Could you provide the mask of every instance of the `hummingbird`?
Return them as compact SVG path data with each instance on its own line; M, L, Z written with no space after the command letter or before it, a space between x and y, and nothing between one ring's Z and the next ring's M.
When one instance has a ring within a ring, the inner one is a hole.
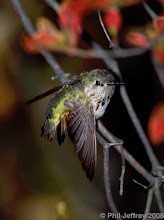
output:
M34 98L28 102L28 104L38 100L48 95L55 93L49 102L45 115L45 120L41 129L41 137L44 138L47 136L48 141L51 142L57 133L57 139L60 146L64 145L66 130L71 140L75 146L75 150L78 154L82 167L86 173L86 176L92 181L95 171L97 157L96 130L96 120L103 116L108 105L114 93L115 89L115 85L124 83L115 82L115 79L113 75L110 71L102 69L93 69L93 70L74 75L64 84Z

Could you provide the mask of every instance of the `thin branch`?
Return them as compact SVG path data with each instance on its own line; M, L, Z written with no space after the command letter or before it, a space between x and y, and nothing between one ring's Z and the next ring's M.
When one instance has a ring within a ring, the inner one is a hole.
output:
M122 150L123 150L125 157L125 158L141 175L150 183L154 185L153 187L156 199L159 209L161 213L164 213L164 209L162 201L161 196L159 189L160 185L160 178L157 178L152 175L135 160L121 145L119 146L118 147L116 144L115 149L119 151L120 154ZM114 213L118 213L113 200L111 192L111 188L109 184L110 184L109 169L109 149L108 142L103 139L97 132L97 138L99 142L103 145L104 155L104 179L106 194L108 202L108 203L110 207ZM116 142L116 140L114 136L103 127L100 125L102 125L100 121L98 121L98 128L103 134L109 142ZM146 216L150 208L152 199L151 191L149 191L145 212ZM138 184L143 186L144 185L140 184L136 181L134 181ZM146 187L144 186L144 188L148 188ZM162 180L163 182L163 177Z
M140 165L132 155L124 149L123 146L119 145L114 146L114 147L121 155L122 149L123 148L124 155L125 158L132 167L145 178L148 182L153 183L154 183L154 176L147 171L142 165ZM116 140L114 136L104 127L100 120L98 120L98 129L102 135L106 138L108 142L116 142Z
M116 47L116 46L113 42L109 36L109 35L106 29L102 20L101 14L99 10L98 10L97 14L98 13L99 20L103 30L106 36L106 37L110 44L109 47L112 48Z
M144 213L144 215L143 220L146 220L148 218L148 214L150 213L152 203L153 197L153 191L154 191L153 187L149 189L147 197L146 206Z
M99 51L99 53L103 58L104 63L106 64L109 69L112 69L119 77L118 71L119 73L119 68L117 64L117 60L116 62L111 56L110 58L110 55L103 50L96 42L92 42L92 47L97 50ZM122 82L122 79L121 80Z
M163 88L164 90L164 73L163 75L164 71L164 67L163 64L159 63L156 59L156 58L153 53L152 53L151 57L152 63L156 72L157 75L161 85Z
M160 184L163 182L164 178L162 177L155 177L151 174L135 160L136 159L124 149L123 146L119 145L114 146L114 147L121 155L121 153L123 147L123 150L125 158L137 172L141 174L150 184L150 185L154 186L154 191L156 199L160 212L164 212L163 202L162 201L160 191L159 192ZM98 121L98 129L103 135L107 140L107 141L112 142L116 142L116 140L114 136L106 129L100 121L99 119Z
M112 51L109 52L107 51L109 54L111 58L116 58L114 59L121 58L126 58L135 56L139 56L139 55L143 54L150 49L151 45L149 43L148 45L144 47L140 47L126 48L119 48L121 47L112 50Z
M35 33L35 29L32 24L29 18L21 4L19 0L10 0L15 10L19 16L21 20L24 27L28 33L28 34L33 35L31 34ZM65 80L66 76L64 72L58 64L54 57L53 58L52 54L44 50L41 50L40 52L44 57L51 67L56 74L62 84Z
M161 196L159 183L157 182L154 187L154 192L157 204L158 204L159 210L161 213L164 213L164 207Z
M19 0L10 0L15 10L19 16L23 25L25 28L28 34L33 35L31 34L35 33L35 29L32 24L27 14L21 4Z
M133 182L138 185L144 188L144 189L148 189L148 186L146 186L134 179L133 178Z
M158 16L150 7L146 2L143 2L143 5L145 9L150 16L152 20L156 19Z
M51 51L55 53L63 53L65 55L76 57L84 58L89 59L94 59L92 58L99 59L101 58L100 55L97 50L91 49L85 50L87 49L83 49L76 47L62 47L64 48L58 47L53 47L55 48L50 48Z
M104 169L104 183L106 195L108 203L109 206L112 212L116 214L119 213L115 204L113 198L111 190L110 180L109 171L109 145L101 136L97 131L96 135L98 140L103 147L103 153ZM116 218L119 219L121 220L121 218Z
M123 187L124 181L125 167L125 159L123 149L122 147L121 157L122 159L121 171L121 175L119 179L120 181L120 194L122 197L123 193Z
M159 166L158 168L163 171L164 171L164 166Z
M67 75L61 68L58 64L56 60L52 54L44 50L42 50L41 53L51 67L55 73L57 77L61 83L62 85L67 79Z
M125 86L121 86L120 91L122 99L126 107L128 112L131 119L142 142L144 146L151 163L152 167L152 171L154 174L158 173L158 175L162 175L162 173L158 171L157 173L157 171L159 164L159 163L156 157L148 140L145 134L140 121L137 116L131 103L126 90Z
M60 8L60 7L59 3L53 0L42 0L45 1L57 14L58 12Z
M104 55L105 54L101 53L101 50L89 49L83 49L76 47L62 47L64 48L58 47L57 46L53 48L49 48L50 51L56 53L61 53L65 55L72 56L81 57L79 58L94 59L103 59L102 55ZM109 56L114 59L120 58L124 58L141 55L147 51L147 48L131 48L123 49L119 48L121 49L110 51L112 50L105 50L106 54L107 52Z
M143 4L143 5L145 9L153 21L154 27L157 32L158 32L157 20L164 20L164 16L158 16L150 7L145 1Z
M107 199L109 206L110 207L112 212L117 213L118 213L118 212L117 208L113 202L110 202L113 200L112 195L110 183L109 170L109 147L104 146L103 148L104 162L104 182L105 188Z

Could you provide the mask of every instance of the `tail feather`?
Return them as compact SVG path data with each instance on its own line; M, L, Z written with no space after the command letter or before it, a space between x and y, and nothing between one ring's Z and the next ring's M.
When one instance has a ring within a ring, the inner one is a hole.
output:
M46 119L41 129L41 137L44 138L47 136L48 141L50 142L54 139L56 130L54 123L49 122L48 119Z
M64 144L65 138L65 130L63 124L63 123L61 120L57 128L57 139L60 146L62 146Z

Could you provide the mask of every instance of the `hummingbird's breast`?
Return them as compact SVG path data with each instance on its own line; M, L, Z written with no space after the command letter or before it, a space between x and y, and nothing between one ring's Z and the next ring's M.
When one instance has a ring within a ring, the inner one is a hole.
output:
M111 96L111 92L109 88L109 87L104 85L103 87L93 88L91 84L91 87L85 88L85 93L90 100L93 107L95 118L97 119L103 116L108 105L110 101Z

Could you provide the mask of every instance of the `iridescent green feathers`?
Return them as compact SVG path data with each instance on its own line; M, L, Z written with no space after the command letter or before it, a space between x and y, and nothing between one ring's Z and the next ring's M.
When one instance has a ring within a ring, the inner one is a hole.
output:
M41 135L44 139L45 135L51 143L55 135L55 131L57 131L57 138L59 145L63 145L65 139L65 135L66 129L72 141L75 145L75 150L78 154L83 168L86 172L87 177L91 180L92 180L94 175L96 162L96 132L95 134L96 129L95 120L94 118L92 106L88 102L84 104L81 104L81 98L79 98L74 101L65 103L66 106L69 106L69 112L64 115L60 120L59 124L55 127L53 122L52 124L51 118L46 118L46 119L41 129Z

